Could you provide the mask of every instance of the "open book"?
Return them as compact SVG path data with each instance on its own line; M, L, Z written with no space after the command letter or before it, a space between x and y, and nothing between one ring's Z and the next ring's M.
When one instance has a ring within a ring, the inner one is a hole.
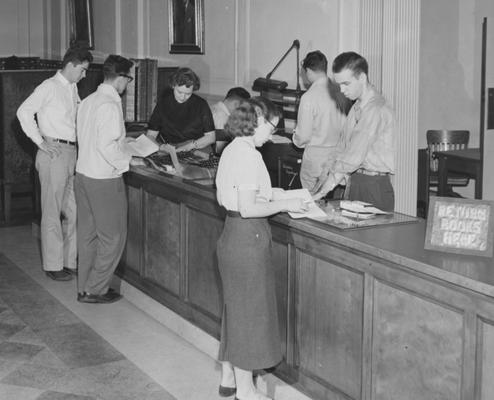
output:
M140 157L146 157L150 155L159 150L159 146L153 141L144 134L141 134L137 139L127 142L127 146L132 150L132 155Z
M293 212L289 212L290 217L297 219L300 218L323 219L327 218L327 214L318 206L312 198L310 192L306 189L295 189L293 190L286 190L278 194L278 198L283 199L287 199L302 198L308 205L308 210L305 212L297 213Z

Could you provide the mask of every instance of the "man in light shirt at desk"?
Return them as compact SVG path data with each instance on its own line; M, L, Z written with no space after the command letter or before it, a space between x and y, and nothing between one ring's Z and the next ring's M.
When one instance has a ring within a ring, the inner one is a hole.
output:
M335 159L329 160L316 186L315 200L322 198L343 180L347 181L345 198L349 200L358 200L370 203L384 211L394 211L394 192L389 176L394 173L394 158L395 122L392 110L382 95L368 81L368 62L359 54L352 52L345 52L336 57L332 66L335 82L339 84L342 92L346 97L355 101L348 115Z
M241 87L232 87L227 93L223 101L219 101L211 106L211 110L214 122L216 132L215 135L215 150L216 154L220 154L227 143L233 139L225 136L224 127L232 111L237 108L241 100L245 100L251 97L249 92L245 89Z
M87 303L111 303L120 299L121 295L110 289L109 285L124 249L127 235L127 198L122 174L129 170L129 165L134 152L127 143L132 138L126 138L120 95L124 92L128 84L133 78L130 74L132 61L117 55L109 55L105 61L103 67L104 81L95 92L82 101L77 118L77 133L79 145L79 155L76 166L75 189L77 204L77 226L79 261L78 288L77 301Z
M26 100L22 103L17 112L17 116L25 133L39 148L36 157L35 166L38 171L41 189L41 248L43 268L47 276L54 280L65 281L72 279L77 267L76 220L76 205L74 195L74 172L77 154L76 139L76 112L80 101L76 84L85 77L89 64L94 59L87 48L72 47L68 49L64 56L61 69L52 77L42 82ZM61 216L66 222L66 229L62 230Z
M302 64L303 69L310 86L308 90L302 95L298 109L297 124L293 136L293 142L297 147L305 148L302 160L300 175L302 187L312 192L317 181L322 172L322 167L332 155L335 150L342 132L345 115L330 94L329 87L330 82L327 73L327 59L321 51L314 51L307 54Z

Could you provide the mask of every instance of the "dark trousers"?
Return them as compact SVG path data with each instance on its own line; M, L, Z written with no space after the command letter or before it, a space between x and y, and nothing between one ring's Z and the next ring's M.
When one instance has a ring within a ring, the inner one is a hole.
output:
M92 179L76 172L75 183L75 191L77 206L77 235L79 268L78 269L78 291L93 294L103 294L107 292L109 285L124 249L127 235L127 201L124 182L122 177L110 179Z
M371 176L359 173L355 173L351 175L349 184L346 191L345 196L348 200L357 200L370 203L376 207L384 211L394 211L394 192L389 175L377 176Z

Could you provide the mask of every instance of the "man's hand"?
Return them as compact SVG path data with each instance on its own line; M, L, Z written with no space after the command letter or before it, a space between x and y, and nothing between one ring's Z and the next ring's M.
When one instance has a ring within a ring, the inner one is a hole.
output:
M317 193L328 179L330 175L330 170L328 166L323 166L322 172L321 173L317 179L316 182L311 190L310 189L311 194Z
M313 193L314 193L312 196L313 200L319 200L332 190L333 190L336 185L335 179L333 174L329 174L331 175L325 177L321 176L319 177L317 182L313 189Z
M48 142L44 140L38 145L38 146L40 150L48 154L50 158L53 158L58 156L61 152L61 151L57 144Z

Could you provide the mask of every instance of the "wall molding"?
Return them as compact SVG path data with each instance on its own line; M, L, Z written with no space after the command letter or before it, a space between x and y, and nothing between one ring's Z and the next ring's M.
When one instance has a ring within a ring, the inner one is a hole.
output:
M122 25L121 21L122 17L122 7L121 0L115 0L115 53L118 54L122 54Z
M369 63L369 79L382 93L395 110L396 122L396 174L394 178L395 200L395 211L416 215L417 181L418 103L419 85L420 7L420 0L408 0L404 2L399 0L366 0L361 3L361 14L360 48L362 53Z

